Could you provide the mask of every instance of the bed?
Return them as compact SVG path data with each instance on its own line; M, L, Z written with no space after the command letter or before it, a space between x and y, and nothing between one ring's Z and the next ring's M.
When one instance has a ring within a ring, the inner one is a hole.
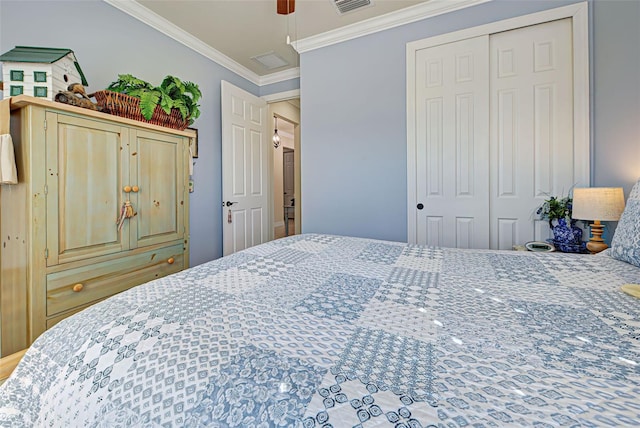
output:
M0 426L101 427L179 427L221 426L352 427L640 426L640 301L619 291L621 284L640 283L640 268L609 256L434 248L393 242L318 234L304 234L273 241L131 289L91 307L48 330L32 345L8 381L0 389Z

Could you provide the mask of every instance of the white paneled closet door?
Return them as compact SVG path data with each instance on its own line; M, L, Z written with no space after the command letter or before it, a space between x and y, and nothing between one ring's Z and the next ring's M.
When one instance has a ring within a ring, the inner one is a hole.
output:
M566 195L576 182L574 170L572 27L570 18L490 35L491 69L491 115L491 248L511 249L513 245L548 238L549 230L547 222L535 221L533 211L549 195Z
M436 246L466 248L489 248L489 170L489 118L487 109L489 94L487 82L489 78L489 48L488 35L420 50L416 56L416 75L421 77L416 81L416 164L418 172L416 186L418 204L416 214L417 243Z
M447 247L507 249L534 240L546 240L550 235L547 223L535 219L535 210L548 195L566 196L573 185L588 186L588 133L583 132L589 116L583 104L587 102L588 80L573 65L576 60L585 68L589 63L581 48L575 55L576 39L583 39L580 27L576 32L574 18L564 18L469 37L467 32L456 39L447 35L444 42L419 41L408 47L408 138L409 242Z

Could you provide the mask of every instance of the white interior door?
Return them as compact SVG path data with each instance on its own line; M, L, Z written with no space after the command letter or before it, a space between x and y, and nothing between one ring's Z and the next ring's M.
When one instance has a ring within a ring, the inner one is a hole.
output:
M534 211L549 195L566 196L574 184L587 185L574 171L573 93L572 38L571 19L563 19L495 34L490 37L491 65L491 203L491 247L497 249L511 249L515 245L534 240L544 240L549 237L548 223L544 221L535 221Z
M294 178L294 151L285 151L283 154L283 202L285 206L291 206L295 197ZM288 218L294 218L294 214L293 211L290 211Z
M489 248L489 198L489 124L487 107L489 94L487 83L489 75L488 35L474 38L423 49L416 53L416 96L415 101L416 131L416 206L408 208L416 214L416 243L437 246L464 248Z
M223 80L221 90L222 142L223 250L223 256L267 241L271 222L269 210L269 187L268 150L271 146L267 121L267 106L265 101Z

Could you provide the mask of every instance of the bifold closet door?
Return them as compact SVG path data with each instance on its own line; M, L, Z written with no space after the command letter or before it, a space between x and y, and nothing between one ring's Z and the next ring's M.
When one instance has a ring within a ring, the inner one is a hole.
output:
M415 118L415 159L409 159L408 171L415 167L416 206L408 209L415 214L415 236L409 236L409 242L447 247L507 249L534 240L544 240L549 237L548 223L535 220L535 210L548 195L566 195L574 184L586 184L576 171L574 159L581 156L574 140L572 19L563 19L415 50L415 101L408 116Z
M512 249L513 245L549 238L548 223L535 220L535 209L550 195L565 196L576 182L574 167L572 28L571 19L564 19L490 35L491 69L490 89L491 151L491 196L490 200L491 220L490 232L492 249Z
M438 246L464 248L489 248L489 242L489 134L489 91L487 83L489 79L489 48L488 35L424 49L416 52L416 94L415 98L416 136L416 194L418 203L416 209L416 227L417 243Z

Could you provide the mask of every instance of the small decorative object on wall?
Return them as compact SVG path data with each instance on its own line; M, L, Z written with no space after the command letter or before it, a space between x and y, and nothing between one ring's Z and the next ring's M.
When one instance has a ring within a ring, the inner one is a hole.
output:
M166 76L160 86L155 86L130 74L121 74L116 81L112 82L106 90L96 92L90 95L95 97L99 105L111 114L132 119L181 130L185 129L199 117L200 113L198 102L202 95L197 84L190 82L184 82L175 76Z
M191 154L193 158L198 158L198 129L194 128L186 128L195 132L195 138L193 143L191 147Z
M195 187L193 175L194 174L193 167L196 165L194 159L198 158L198 129L194 128L187 128L195 133L195 137L191 140L190 147L190 152L191 158L189 166L189 181L188 183L189 193L193 193L195 191Z
M573 201L571 195L560 198L552 196L545 200L541 206L537 209L536 213L541 220L547 220L554 236L553 240L549 240L554 246L558 250L562 252L577 253L582 253L586 252L586 248L585 244L582 240L582 229L576 225L576 220L572 218L572 213Z
M73 82L81 82L84 87L88 84L73 51L65 48L57 48L18 46L0 56L3 71L2 78L4 82L3 98L7 98L23 94L46 99L52 101L58 92L67 90L67 85Z

